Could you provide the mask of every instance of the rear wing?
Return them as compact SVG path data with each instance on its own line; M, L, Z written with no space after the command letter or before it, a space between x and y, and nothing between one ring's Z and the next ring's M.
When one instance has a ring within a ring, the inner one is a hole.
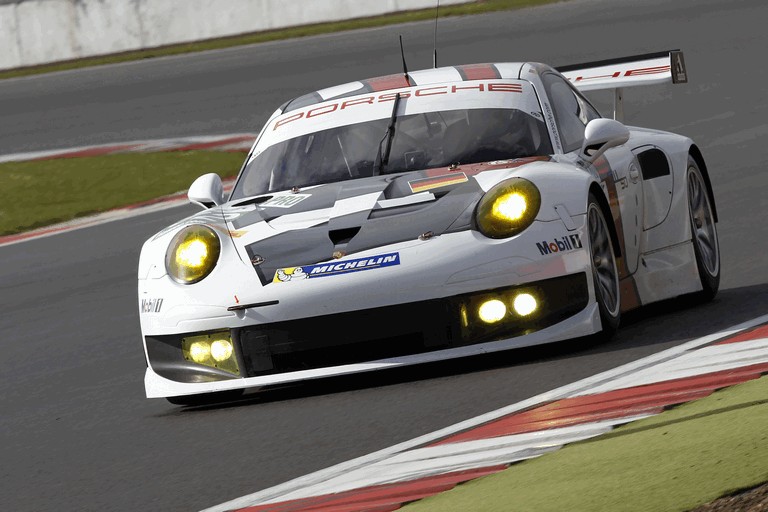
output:
M623 120L623 89L628 87L666 83L670 82L674 84L687 83L687 73L682 50L670 50L663 52L632 56L623 58L565 66L555 68L562 74L578 89L582 91L605 90L610 89L614 90L614 119Z

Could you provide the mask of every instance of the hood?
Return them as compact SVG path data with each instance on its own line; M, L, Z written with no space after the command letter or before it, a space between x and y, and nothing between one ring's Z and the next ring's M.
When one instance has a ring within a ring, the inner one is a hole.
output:
M270 282L278 268L306 266L392 244L416 239L427 232L436 235L470 229L474 208L484 192L474 176L485 171L498 170L511 170L541 158L516 160L427 170L402 174L377 176L310 187L294 192L285 192L234 201L222 207L222 213L233 242L241 258L252 263L263 284ZM500 179L508 176L503 172Z

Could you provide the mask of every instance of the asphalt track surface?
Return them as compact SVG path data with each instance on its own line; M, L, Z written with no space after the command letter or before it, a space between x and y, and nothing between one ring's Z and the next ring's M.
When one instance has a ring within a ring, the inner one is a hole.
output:
M441 20L440 59L442 64L529 59L557 65L679 47L685 50L691 84L627 91L626 118L634 124L678 131L697 140L708 162L718 203L723 270L720 296L710 304L695 307L680 299L653 306L627 317L619 334L608 345L568 344L350 378L341 378L274 391L237 405L189 410L143 397L144 361L139 339L135 269L142 240L169 223L195 210L188 206L0 248L0 510L39 511L88 510L198 510L397 443L594 374L768 312L768 231L764 219L768 206L768 122L768 78L764 62L768 5L761 0L688 1L579 1L518 12ZM0 150L10 152L131 139L252 130L287 97L335 83L399 71L397 33L403 33L412 70L430 65L431 25L422 23L0 82Z

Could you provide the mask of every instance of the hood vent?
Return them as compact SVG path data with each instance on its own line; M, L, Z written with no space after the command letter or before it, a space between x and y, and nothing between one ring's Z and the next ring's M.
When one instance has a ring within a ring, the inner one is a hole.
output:
M268 195L264 196L259 196L247 199L238 203L231 204L234 207L240 207L255 204L257 205L267 201L273 198L273 195Z
M328 234L331 241L335 246L347 244L352 238L357 235L361 228L359 227L345 228L346 229L329 230Z

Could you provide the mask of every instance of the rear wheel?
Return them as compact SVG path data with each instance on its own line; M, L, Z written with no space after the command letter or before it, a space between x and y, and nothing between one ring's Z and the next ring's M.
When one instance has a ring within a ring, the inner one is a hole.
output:
M700 294L700 298L706 301L711 300L716 295L719 288L720 276L720 251L712 207L703 176L695 160L689 156L687 174L687 180L689 215L692 233L692 241L699 275L703 290Z
M596 199L590 193L587 211L587 221L592 271L596 300L599 308L602 327L601 338L608 339L616 332L620 321L620 291L617 265L610 231L602 211Z

